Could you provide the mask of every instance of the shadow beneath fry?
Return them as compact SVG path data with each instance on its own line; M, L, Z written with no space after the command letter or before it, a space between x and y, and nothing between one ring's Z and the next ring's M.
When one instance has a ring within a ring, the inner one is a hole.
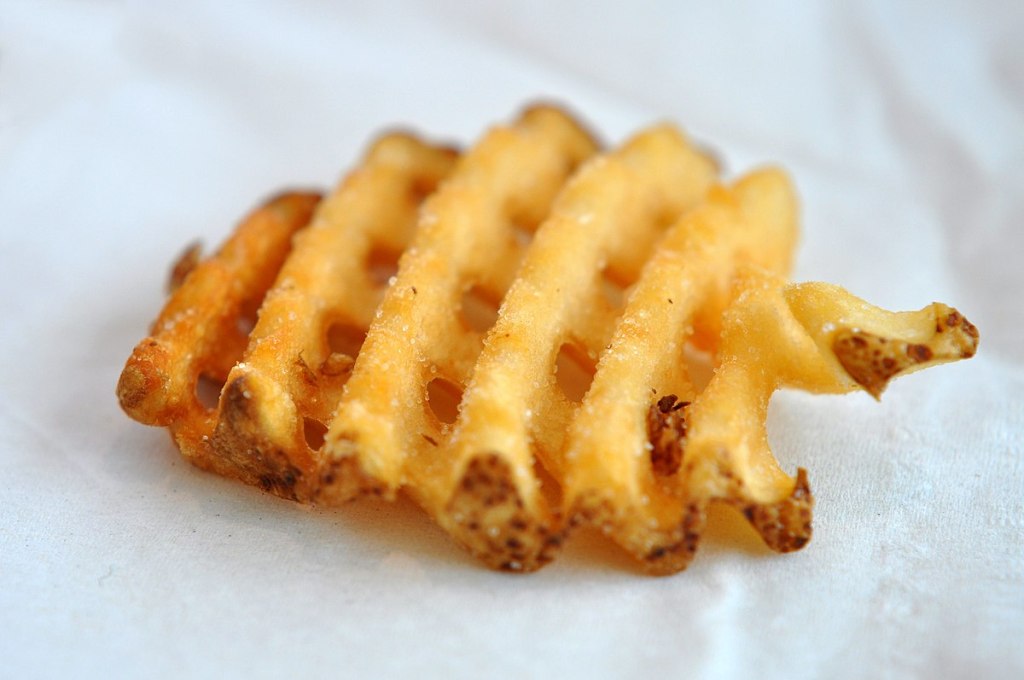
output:
M165 469L166 475L143 475L143 488L149 487L148 495L163 496L161 513L177 505L182 514L231 537L236 549L241 541L249 545L240 552L285 551L306 568L353 574L371 572L401 564L403 569L426 573L452 570L466 578L487 580L496 575L547 582L550 575L556 583L567 577L597 579L648 576L643 565L595 528L585 527L572 532L554 562L534 576L493 572L453 541L421 508L401 494L394 502L372 498L360 499L336 508L312 507L284 500L253 487L200 470L183 459L166 437L153 437L152 460L144 467ZM708 513L708 525L694 563L738 553L753 559L777 558L739 512L727 505L713 505ZM168 518L170 524L180 520Z
M554 565L562 565L573 570L624 574L645 575L643 565L632 557L612 540L593 527L584 527L571 532L560 555L556 557ZM551 569L552 565L545 568Z
M202 507L203 514L217 516L217 521L248 528L265 537L270 533L287 543L304 558L326 566L338 567L345 563L371 570L386 560L399 556L428 570L442 565L465 573L480 575L494 573L451 539L419 506L402 494L393 502L372 498L358 499L338 507L317 507L298 504L195 468L179 455L166 439L157 458L163 463L173 460L168 476L180 500L184 496ZM568 571L594 575L647 575L643 565L594 527L585 527L572 531L554 562L542 569L543 573ZM694 561L713 559L717 556L738 553L757 559L780 557L769 549L741 513L730 506L716 503L709 506L707 527Z
M254 537L285 545L309 566L318 565L326 569L344 569L348 565L356 570L373 571L385 562L399 558L428 570L443 565L449 569L473 571L479 567L469 554L462 550L414 503L402 494L393 502L372 498L357 499L338 507L322 507L299 504L195 468L183 460L184 466L192 469L192 477L205 479L201 484L190 484L206 512L253 532Z
M731 553L740 553L749 557L761 559L777 557L778 554L769 549L758 534L740 512L725 504L712 504L708 512L708 523L693 563L719 555ZM645 576L649 575L644 565L595 528L585 527L571 533L560 556L556 560L556 564L562 564L574 570L638 575Z
M393 502L373 498L359 499L338 508L309 508L308 513L318 520L322 520L331 534L324 538L344 544L342 549L376 560L383 560L400 554L413 561L445 566L460 570L475 570L482 566L462 549L421 509L402 494ZM301 512L305 506L296 506ZM344 533L344 537L339 535L339 530Z

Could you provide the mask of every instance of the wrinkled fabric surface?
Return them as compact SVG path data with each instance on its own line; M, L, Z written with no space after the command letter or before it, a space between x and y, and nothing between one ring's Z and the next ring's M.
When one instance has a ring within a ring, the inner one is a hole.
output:
M686 7L654 2L383 3L15 2L0 5L0 659L11 676L480 677L1024 677L1024 273L1024 9L1012 2L733 3ZM536 97L565 102L611 143L653 121L672 119L721 155L730 176L763 162L782 163L794 176L803 201L803 233L795 279L832 281L881 306L911 310L940 299L959 308L982 330L978 357L899 380L878 404L864 394L825 398L784 391L771 402L771 444L786 470L807 467L816 497L815 539L799 554L774 555L731 513L717 513L693 567L671 578L647 578L600 535L578 534L554 564L529 577L491 573L467 556L410 503L359 502L337 510L307 509L195 470L178 456L165 432L137 425L121 413L112 394L119 370L162 303L166 267L183 246L196 237L216 245L252 204L283 187L330 187L378 130L398 125L465 144Z

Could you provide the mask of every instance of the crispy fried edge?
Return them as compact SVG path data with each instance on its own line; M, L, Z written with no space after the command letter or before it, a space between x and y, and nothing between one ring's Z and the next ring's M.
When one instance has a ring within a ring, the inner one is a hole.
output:
M232 368L225 386L212 445L224 464L233 468L238 478L284 498L309 502L317 495L321 480L321 455L306 442L305 425L314 404L320 412L318 422L325 425L340 396L340 385L347 377L356 356L333 354L328 344L328 328L334 320L368 328L381 293L366 270L375 248L405 249L412 236L419 208L425 196L431 194L455 164L457 152L449 147L433 146L406 133L389 133L378 139L332 195L320 203L309 229L297 236L294 248L265 299L243 360ZM379 487L355 461L331 466L326 482L337 490L336 500L377 492ZM324 266L325 253L335 253L335 260Z
M231 476L231 472L219 463L208 445L215 421L214 413L201 404L196 395L197 382L204 373L221 380L240 355L247 335L239 320L262 299L290 249L292 235L306 225L320 199L319 194L292 192L273 198L246 217L217 253L192 267L169 297L152 327L151 334L137 345L120 375L116 391L121 408L132 418L147 425L168 426L183 455L198 466Z

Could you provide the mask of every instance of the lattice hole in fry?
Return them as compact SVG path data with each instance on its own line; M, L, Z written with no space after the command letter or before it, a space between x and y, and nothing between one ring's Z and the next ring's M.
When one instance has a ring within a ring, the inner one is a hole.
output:
M462 399L463 389L451 381L439 377L431 380L427 385L427 395L426 400L430 411L439 422L448 425L452 424L457 420L459 412L459 405Z
M370 280L374 286L380 288L385 287L397 272L400 253L382 246L376 246L369 253L366 259L365 269Z
M620 277L614 275L610 269L606 267L601 271L600 278L600 286L605 300L610 307L616 310L621 309L625 301L628 292L629 284L623 282Z
M326 335L327 346L330 353L346 356L353 360L358 354L365 340L366 331L353 324L340 321L328 324Z
M207 372L203 372L196 378L195 391L195 395L196 399L201 406L208 411L212 411L217 408L220 396L224 386L224 380L215 377Z
M258 318L258 313L267 291L261 285L255 295L242 299L238 305L235 323L236 328L242 335L247 336L251 333L257 322ZM268 277L269 281L272 282L272 277Z
M493 326L498 316L498 303L494 302L494 297L486 292L483 288L477 285L470 288L462 295L459 310L460 318L467 328L480 333L485 333Z
M559 480L558 475L551 472L544 465L539 456L534 455L532 462L532 471L533 477L538 481L539 492L548 506L552 508L557 508L561 507L563 499L562 494L562 484Z
M519 223L513 223L512 228L512 234L516 245L522 249L526 249L534 238L534 228L529 227Z
M561 345L556 357L554 370L557 384L562 394L571 402L577 404L581 403L593 379L595 371L595 361L590 358L584 350L574 343L570 342Z
M690 382L695 392L700 393L706 388L714 373L714 357L711 353L704 351L697 347L691 342L685 342L683 348L681 360L685 367Z
M311 450L316 451L320 449L323 445L325 435L327 431L327 426L321 422L312 418L306 417L303 420L303 433L304 439L307 445Z

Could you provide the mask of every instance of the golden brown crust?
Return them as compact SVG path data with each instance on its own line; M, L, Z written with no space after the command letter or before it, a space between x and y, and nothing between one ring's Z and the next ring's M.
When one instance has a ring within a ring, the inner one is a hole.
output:
M971 357L977 352L978 332L959 312L938 302L917 312L895 313L873 307L835 286L786 282L796 236L797 207L791 184L780 170L757 170L729 186L714 185L714 164L670 125L647 129L616 150L599 156L594 138L567 114L547 105L528 108L513 124L495 128L463 156L400 132L383 135L328 199L309 193L283 194L250 214L218 252L204 259L194 244L173 265L168 303L127 362L116 388L121 407L139 422L168 427L183 454L196 465L294 501L338 504L360 496L412 496L454 539L492 568L531 572L552 560L572 529L591 524L617 542L653 575L685 570L697 551L713 503L738 509L773 551L798 551L811 539L813 499L804 469L792 476L781 470L768 445L765 421L772 392L785 386L828 394L863 389L877 398L894 377L936 364ZM708 351L716 369L707 387L697 388L684 359L687 345Z
M807 478L806 470L798 467L796 479L792 492L786 497L774 503L752 503L736 500L732 502L743 514L763 539L768 547L775 551L784 553L801 549L810 541L812 534L811 520L814 501Z
M738 484L747 465L741 457L731 458L733 449L742 446L740 426L726 425L721 433L709 431L703 418L718 398L695 390L683 359L684 345L705 334L702 344L720 353L724 338L715 338L730 300L730 283L745 263L754 262L775 272L786 272L796 237L796 207L791 185L784 174L770 169L752 173L730 187L714 186L699 207L683 215L669 230L646 265L599 360L593 383L568 434L567 513L594 523L655 574L687 567L704 528L707 504L716 499L752 501ZM749 412L749 428L764 420L756 405L738 404L726 393L722 413ZM773 503L785 489L779 488L768 500ZM779 484L784 488L787 477L779 471ZM702 451L692 452L695 436Z
M223 461L233 467L241 481L258 486L263 490L287 499L308 501L311 497L310 481L304 470L294 464L290 449L295 447L282 447L265 434L271 429L263 421L261 412L254 389L244 374L226 383L220 401L220 414L211 442L213 448Z

